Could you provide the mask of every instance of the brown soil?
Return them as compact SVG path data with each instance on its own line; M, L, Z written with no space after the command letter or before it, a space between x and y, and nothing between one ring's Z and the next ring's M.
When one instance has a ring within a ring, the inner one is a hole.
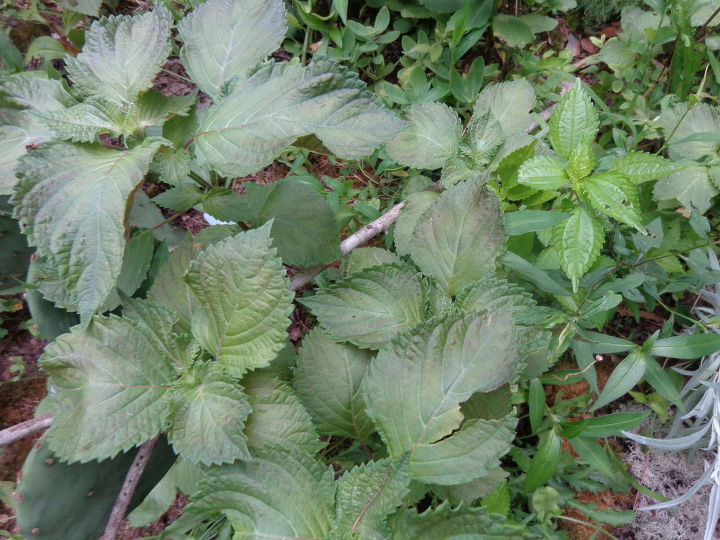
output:
M598 510L632 510L634 497L630 494L620 494L608 490L597 493L583 492L578 493L576 497L577 501L584 504L596 505ZM592 538L598 538L597 531L595 528L572 522L561 520L561 527L566 530L572 540L588 540ZM563 515L582 521L587 521L588 518L579 510L572 508L568 508ZM604 528L610 532L613 528L606 525Z

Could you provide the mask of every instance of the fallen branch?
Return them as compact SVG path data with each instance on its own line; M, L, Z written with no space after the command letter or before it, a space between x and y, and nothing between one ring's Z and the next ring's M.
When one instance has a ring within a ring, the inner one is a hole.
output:
M23 438L46 429L50 426L53 420L50 415L44 415L37 418L34 418L0 431L0 447L3 447Z
M124 518L138 483L146 467L150 457L159 438L159 434L152 439L141 445L134 459L126 476L119 494L114 505L101 540L115 540L120 526Z

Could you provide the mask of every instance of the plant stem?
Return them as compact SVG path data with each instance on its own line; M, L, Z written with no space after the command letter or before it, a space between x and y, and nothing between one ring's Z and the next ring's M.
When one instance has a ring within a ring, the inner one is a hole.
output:
M6 446L16 441L33 434L46 429L50 426L53 420L50 415L45 415L17 424L1 431L0 432L0 447Z

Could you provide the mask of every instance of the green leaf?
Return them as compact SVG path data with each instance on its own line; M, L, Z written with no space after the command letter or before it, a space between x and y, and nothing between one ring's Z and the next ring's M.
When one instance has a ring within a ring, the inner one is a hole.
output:
M590 214L584 207L578 207L569 219L555 228L553 232L553 243L562 267L566 274L571 280L573 284L573 290L577 292L580 279L592 265L599 254L604 242L604 236L601 225Z
M567 173L570 178L574 180L579 180L586 177L594 170L595 164L595 160L591 145L589 144L582 144L584 145L577 146L571 153L568 159Z
M517 181L521 184L526 185L534 189L549 191L556 190L568 184L569 180L563 163L551 156L536 156L522 164L519 169Z
M387 264L395 264L402 265L402 260L395 254L382 248L372 247L366 247L362 248L357 248L352 251L348 257L346 267L346 273L351 274L357 272L376 266Z
M575 85L560 101L554 110L549 122L550 127L549 136L552 146L559 155L568 159L572 152L580 145L589 145L593 142L599 126L598 117L591 100L581 83L577 81Z
M150 87L155 76L160 70L170 52L170 30L172 23L172 16L166 8L159 6L153 11L134 16L119 15L103 18L93 22L86 34L83 50L79 55L66 61L67 71L76 88L88 96L99 95L121 104L129 104L135 101L140 93Z
M303 338L303 343L298 356L294 377L295 390L306 408L310 413L319 432L324 435L334 435L356 439L365 440L374 430L374 426L366 414L364 401L360 391L361 381L370 363L371 354L346 344L340 344L333 341L318 327Z
M622 362L615 367L602 392L590 411L594 411L621 397L633 388L643 377L646 370L645 353L640 351L637 351L629 353Z
M449 296L454 296L468 284L485 276L494 270L495 260L504 250L505 234L498 200L496 196L479 183L467 181L450 188L443 193L438 200L419 220L410 243L410 256L425 275L435 278Z
M118 103L101 96L94 96L89 98L82 103L66 109L38 114L46 125L54 132L55 136L61 139L77 142L92 142L100 133L105 133L115 136L126 136L132 134L138 127L133 121L132 115L128 115L127 107L121 107Z
M415 229L419 221L423 215L437 200L440 196L438 192L424 191L410 194L408 197L396 223L394 235L396 251L399 256L409 255L411 250L411 244Z
M181 362L181 353L169 350L157 336L156 331L144 321L113 317L95 317L87 328L77 326L48 346L41 360L42 367L50 376L50 383L57 393L52 396L54 421L48 433L51 448L59 457L70 462L110 458L150 439L165 428L169 413L168 391L176 376L176 364ZM164 310L157 306L152 309L160 316L154 324L160 326L173 319Z
M186 279L199 301L192 318L192 332L205 349L209 352L235 376L240 376L248 370L266 366L283 346L292 306L293 296L283 269L269 238L270 226L266 225L261 228L242 233L218 242L204 250L191 264Z
M336 517L334 528L337 534L354 534L361 538L389 538L391 531L386 522L387 516L396 510L407 493L410 480L407 470L407 460L394 463L387 458L379 461L372 461L355 467L343 475L337 482L336 503Z
M530 293L521 287L507 281L498 279L494 277L488 277L471 284L457 295L454 304L457 310L466 313L471 311L484 312L489 314L498 311L509 313L527 312L537 304Z
M670 108L664 109L658 120L659 125L667 138L669 155L672 160L698 160L706 156L711 156L715 154L717 147L717 141L712 139L703 140L702 135L709 134L716 136L720 128L720 116L716 109L705 103L698 103L688 108L688 103L680 103ZM701 137L693 140L697 136Z
M637 187L624 175L612 172L598 174L585 179L581 182L581 187L595 209L603 213L635 228L642 233L646 233L643 225L639 207L639 199Z
M400 336L379 352L365 377L364 394L368 411L387 446L390 457L397 460L409 451L409 470L412 477L419 481L443 484L463 483L488 475L488 469L499 464L499 457L509 450L513 438L514 420L470 420L461 425L463 417L459 406L476 392L490 391L509 381L520 367L516 356L513 324L510 315L500 312L489 316L472 313L465 316L446 319L440 324L428 323Z
M607 450L596 441L589 438L578 437L571 441L572 446L577 452L583 460L596 470L612 479L617 479L622 474L620 469L611 461L608 455Z
M203 195L199 188L195 185L187 184L182 184L166 191L154 197L152 201L159 206L165 208L176 211L185 212L197 204L202 200Z
M213 99L219 99L227 82L237 77L246 77L249 71L270 54L280 47L287 30L284 3L278 0L249 0L241 3L230 0L209 0L190 13L180 22L178 29L180 37L184 44L181 51L182 62L191 78L196 82L200 89Z
M69 54L68 52L59 41L49 36L40 36L33 40L28 47L25 57L27 62L34 58L43 58L47 61L62 59Z
M503 215L505 227L509 236L516 236L532 232L540 231L552 227L567 220L571 214L564 212L537 210L520 210Z
M171 397L171 423L168 433L169 440L181 459L206 466L232 462L238 459L247 460L252 459L246 445L247 438L243 432L244 422L252 410L242 389L234 379L228 376L218 364L206 363L196 365L180 379L173 389Z
M342 67L327 61L320 61L304 66L286 63L265 65L248 78L235 84L231 92L208 109L194 139L194 145L199 158L206 161L223 174L230 176L248 175L271 163L282 151L300 137L314 133L331 152L341 158L354 159L370 154L375 148L391 139L405 124L376 101L355 74Z
M536 13L529 13L519 17L521 21L528 25L534 33L549 32L553 30L557 27L558 23L557 19Z
M400 163L412 167L424 169L436 169L441 167L458 152L462 128L459 118L452 108L440 103L423 103L411 106L406 113L406 119L411 124L387 143L386 149L391 158Z
M546 484L557 472L562 454L561 438L552 429L543 433L540 437L537 451L532 460L526 476L524 488L525 492L528 493Z
M121 270L125 245L125 213L130 195L143 178L155 151L161 142L148 139L128 152L88 146L60 144L30 153L22 160L18 172L20 178L12 201L15 206L15 214L30 244L37 247L37 252L57 274L68 300L86 321L102 305L113 289Z
M710 333L706 334L680 335L656 340L650 350L649 354L660 357L667 357L681 359L696 359L717 352L720 348L720 334Z
M536 434L545 415L545 395L542 382L537 378L533 378L530 382L528 397L529 416L532 434Z
M701 214L705 213L711 206L711 200L718 192L711 182L708 173L708 167L693 163L688 163L681 171L673 173L666 177L661 179L655 184L653 192L655 199L660 200L676 199L687 208L696 210Z
M563 436L568 437L578 436L592 438L604 438L619 435L621 430L629 430L641 424L648 416L649 412L642 412L638 413L616 413L577 421L566 424L563 424Z
M533 87L526 79L517 79L517 80L487 85L482 91L475 102L473 116L477 118L489 113L497 123L503 134L507 137L524 132L531 124L533 120L530 112L534 107L536 99Z
M541 290L553 294L564 296L569 296L570 292L554 279L549 276L546 272L514 253L507 251L498 259L502 264L515 272L525 279L536 285Z
M684 167L667 159L657 155L643 152L630 152L614 162L610 170L622 174L635 184L657 180L676 172Z
M102 0L60 0L56 3L64 9L73 11L94 17L98 17Z
M646 364L645 379L652 387L656 391L663 397L672 402L677 402L680 396L678 389L667 371L656 361L650 356L646 356L645 360ZM628 430L632 428L622 428Z
M302 299L302 303L310 309L330 335L337 339L350 342L363 348L379 349L397 335L421 322L424 317L424 303L419 276L407 266L383 265L350 275L311 297Z
M531 28L518 17L506 14L500 13L493 18L493 32L496 36L501 38L511 47L518 47L522 48L531 42L533 38L533 32Z
M446 502L433 509L429 509L419 515L415 508L403 509L397 513L392 524L393 532L392 540L454 540L464 538L475 540L491 540L495 539L512 540L521 540L524 535L524 526L508 523L505 518L496 514L490 515L478 508L460 507L454 509Z

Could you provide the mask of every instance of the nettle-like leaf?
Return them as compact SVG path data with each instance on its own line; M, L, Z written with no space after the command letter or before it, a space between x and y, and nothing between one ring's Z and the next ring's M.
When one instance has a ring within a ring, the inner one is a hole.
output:
M591 144L598 130L599 124L597 113L589 96L580 83L576 82L575 86L561 99L553 112L549 123L550 127L549 136L552 146L559 155L568 159L571 154L578 146Z
M589 175L594 169L596 164L594 155L590 144L581 144L572 151L568 159L567 172L571 179L575 180L579 180Z
M184 44L181 53L182 62L191 78L195 81L201 90L214 99L220 98L226 84L236 77L244 77L257 63L280 47L287 29L285 20L286 16L283 2L279 0L209 0L186 16L179 24L179 34Z
M394 238L397 255L403 256L410 254L411 244L415 229L419 220L425 213L437 200L440 196L440 193L429 191L421 191L409 195L395 225Z
M365 406L360 389L361 382L372 357L370 353L347 344L340 344L333 341L320 328L316 328L304 338L297 360L297 367L294 373L294 383L296 391L305 406L312 416L319 432L324 435L335 435L363 440L374 431L374 426L365 413Z
M204 250L192 263L186 279L198 299L198 308L192 314L192 332L206 350L212 354L235 376L240 376L247 370L267 366L284 344L285 334L292 308L292 294L280 260L276 255L269 236L271 223L260 228L242 233L218 242Z
M271 63L260 68L248 78L235 83L231 92L207 110L193 141L197 156L228 176L240 176L250 174L269 164L288 146L300 137L314 133L330 151L342 158L355 159L371 153L375 148L391 139L405 124L377 102L354 73L330 61L318 61L305 66Z
M585 179L581 183L582 189L589 199L595 209L607 215L635 228L641 232L645 232L640 212L639 197L637 187L625 175L614 172L607 172L598 174Z
M487 421L474 419L465 422L459 406L476 392L490 391L509 381L519 368L516 355L513 323L510 315L502 312L485 316L477 313L447 319L441 323L428 323L400 336L378 354L365 377L364 391L367 408L388 448L389 455L396 461L409 452L409 471L413 479L429 483L452 484L467 482L486 475L489 468L499 465L499 457L508 450L514 435L514 419Z
M718 143L716 139L702 137L708 134L716 135L720 129L720 114L716 108L704 103L698 103L691 107L686 103L679 103L665 109L658 119L658 123L668 139L668 152L671 159L676 160L698 160L706 156L711 156L717 151Z
M683 169L683 165L675 163L667 159L657 155L643 152L629 152L624 156L616 160L612 165L610 171L614 171L622 174L635 184L657 180Z
M175 451L188 461L208 465L232 462L238 459L247 460L251 459L247 446L247 439L243 432L244 422L251 410L247 398L235 379L231 377L217 364L207 363L193 366L190 371L186 372L173 389L171 396L172 423L169 432L169 439Z
M436 169L441 167L458 152L462 129L459 117L450 107L440 103L424 103L411 106L406 113L406 119L411 123L387 144L386 148L391 158L400 163L412 167L426 169Z
M422 321L424 317L424 302L420 278L412 269L406 266L383 265L350 275L312 296L302 300L303 304L309 307L329 334L339 340L348 341L363 348L378 349L389 342L392 338Z
M410 255L424 274L435 278L449 296L453 296L470 283L493 272L495 260L504 250L505 234L499 203L496 196L479 183L468 181L447 189L417 222L409 249Z
M499 124L504 135L508 136L520 133L527 129L532 122L532 116L529 111L533 109L536 99L533 87L526 79L518 79L518 80L489 85L480 93L474 107L474 116L480 116L490 113Z
M89 96L98 95L121 104L131 104L140 93L150 87L155 76L160 70L170 52L170 31L172 23L172 16L166 8L159 6L154 11L135 16L111 16L94 21L86 35L83 50L78 56L66 60L67 71L76 88Z
M169 329L154 330L147 320L96 316L86 328L77 326L48 346L41 360L42 367L50 376L49 382L57 393L51 396L53 420L48 436L52 450L63 460L84 462L94 459L105 459L147 441L165 428L169 415L168 401L170 388L176 377L176 366L184 362L183 353L175 348L171 357L167 345L156 335ZM158 306L153 306L155 325L167 324L173 318Z
M710 179L707 167L691 162L687 162L681 171L673 173L666 177L661 179L655 184L653 192L655 199L660 200L676 199L688 209L694 209L703 214L710 208L712 199L718 192Z
M488 313L499 311L510 313L522 313L535 306L536 302L527 290L510 282L493 277L487 277L470 285L458 294L454 304L457 309L466 313L473 311Z
M355 248L347 258L346 269L346 273L350 274L355 272L359 272L372 267L387 264L392 264L403 265L402 260L394 253L382 248L374 247Z
M566 274L572 281L574 290L577 291L580 279L592 265L599 254L604 242L604 235L601 224L583 207L578 207L569 219L555 227L553 231L553 243L562 267Z
M569 180L564 164L556 158L551 156L535 156L522 164L518 170L517 177L518 183L525 185L537 190L556 190L568 184Z
M125 248L125 218L129 196L144 177L154 153L161 141L147 138L141 145L127 151L79 145L59 144L33 152L23 158L18 169L19 180L12 201L15 207L15 214L30 244L36 246L38 255L44 258L63 288L64 304L79 312L85 321L102 305L113 290L121 270Z

